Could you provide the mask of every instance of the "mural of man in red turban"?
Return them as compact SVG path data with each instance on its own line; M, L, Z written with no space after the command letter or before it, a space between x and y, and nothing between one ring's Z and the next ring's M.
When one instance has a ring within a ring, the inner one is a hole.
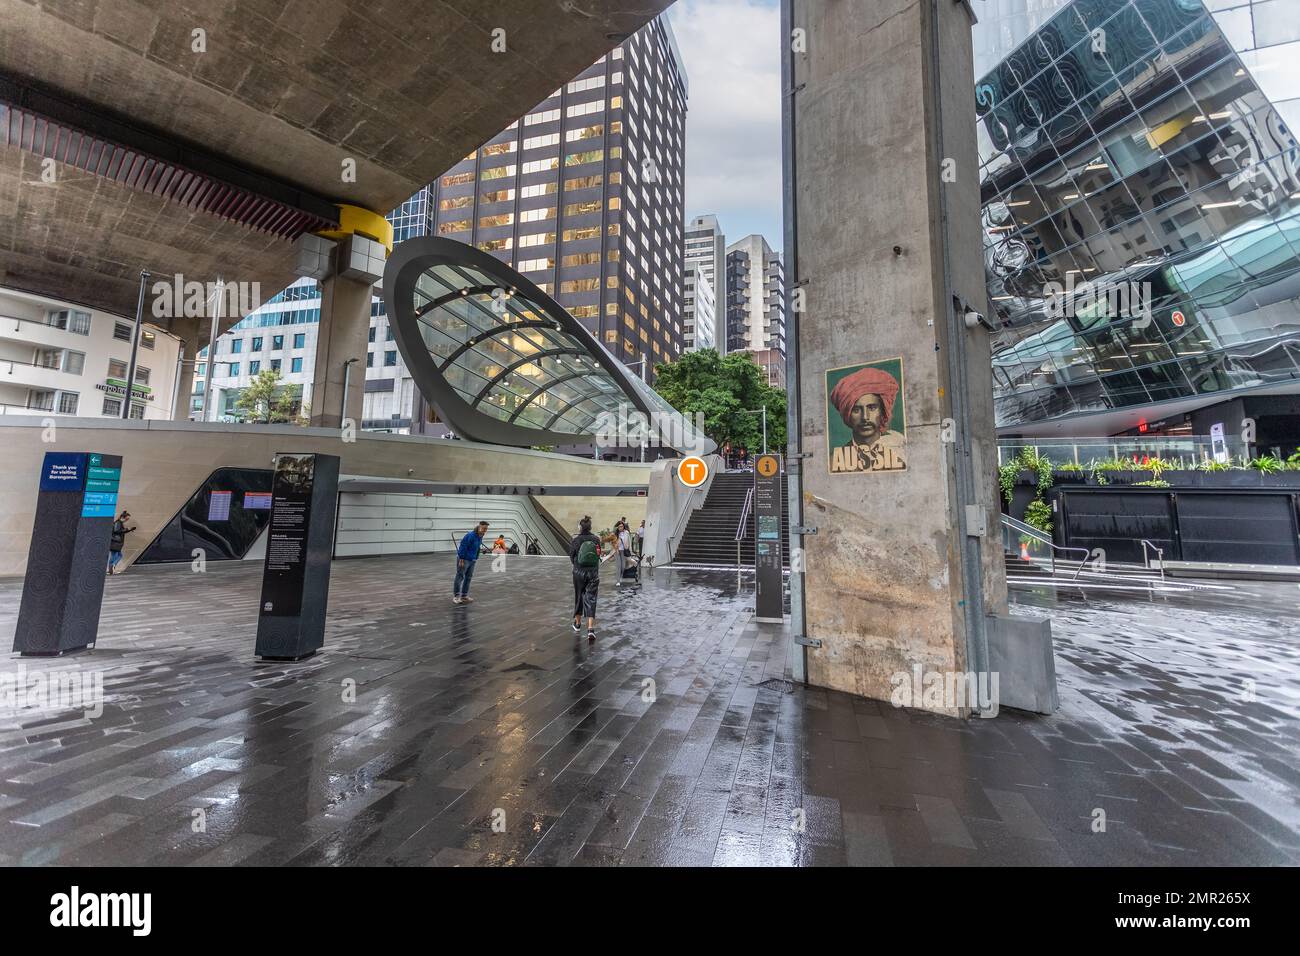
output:
M904 433L890 429L895 403L899 397L900 385L894 376L881 368L865 366L840 379L830 392L829 401L853 434L850 443L831 450L830 469L834 474L865 471L905 470L903 455Z

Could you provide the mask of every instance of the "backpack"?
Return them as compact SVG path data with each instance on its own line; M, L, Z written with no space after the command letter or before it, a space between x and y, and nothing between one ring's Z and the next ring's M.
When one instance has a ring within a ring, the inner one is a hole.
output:
M598 567L600 563L599 551L594 541L587 539L582 542L579 548L577 555L576 563L578 567L589 568Z

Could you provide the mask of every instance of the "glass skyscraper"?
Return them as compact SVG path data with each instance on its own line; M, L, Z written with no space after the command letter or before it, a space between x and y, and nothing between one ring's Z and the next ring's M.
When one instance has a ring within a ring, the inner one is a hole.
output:
M1003 327L994 344L995 414L1004 435L1057 420L1085 435L1085 416L1150 407L1156 417L1169 408L1186 428L1194 410L1243 395L1294 395L1300 391L1300 148L1292 131L1300 95L1300 5L1291 0L1210 0L991 0L976 4L975 61L990 66L976 81L984 251L990 298Z

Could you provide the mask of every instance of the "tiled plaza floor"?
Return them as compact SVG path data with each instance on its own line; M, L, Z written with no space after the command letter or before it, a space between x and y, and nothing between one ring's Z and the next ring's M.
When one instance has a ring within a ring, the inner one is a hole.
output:
M659 570L637 591L602 583L599 641L575 640L567 616L572 594L567 560L515 557L500 574L480 566L471 607L452 606L448 557L408 556L335 562L326 646L317 657L295 664L258 663L253 656L260 563L134 570L108 582L98 649L60 660L7 658L0 671L101 673L104 714L0 709L0 864L796 865L847 864L1280 864L1300 862L1300 631L1294 586L1247 586L1203 600L1064 603L1052 610L1063 709L1049 719L1013 713L963 723L824 691L783 686L789 644L780 628L751 622L751 596L728 574ZM0 581L0 642L11 645L21 581ZM1097 809L1105 811L1106 831L1093 832Z

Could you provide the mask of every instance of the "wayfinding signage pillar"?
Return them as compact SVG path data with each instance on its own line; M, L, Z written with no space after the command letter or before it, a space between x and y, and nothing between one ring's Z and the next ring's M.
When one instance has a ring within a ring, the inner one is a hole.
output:
M781 520L784 489L780 455L765 454L758 457L755 463L755 487L753 500L755 523L756 621L781 623L783 619L783 583L782 560L783 544Z
M255 654L266 659L297 660L312 654L323 644L335 518L340 458L330 455L281 453L276 455Z
M122 463L120 456L81 452L46 452L42 466L36 512L13 650L27 656L52 656L92 646L96 642Z

